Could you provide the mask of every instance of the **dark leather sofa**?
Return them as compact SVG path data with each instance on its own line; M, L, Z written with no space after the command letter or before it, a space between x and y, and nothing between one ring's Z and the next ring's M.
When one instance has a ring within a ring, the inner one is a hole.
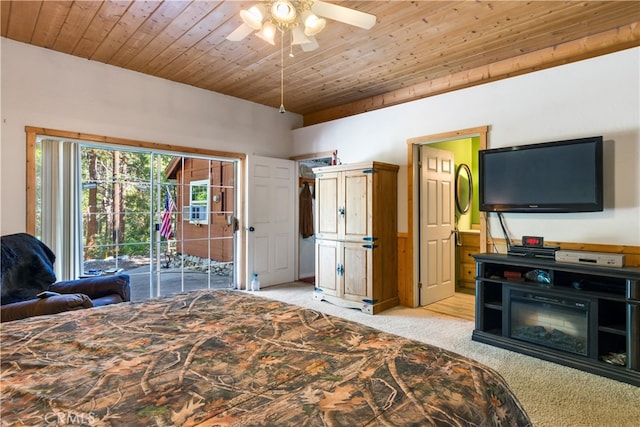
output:
M0 265L1 269L0 318L2 322L17 320L28 317L57 313L130 301L130 277L125 274L109 276L101 276L65 281L57 281L53 269L55 256L49 248L33 236L25 233L20 233L0 237L1 255ZM53 295L40 298L36 295L43 291L51 291Z

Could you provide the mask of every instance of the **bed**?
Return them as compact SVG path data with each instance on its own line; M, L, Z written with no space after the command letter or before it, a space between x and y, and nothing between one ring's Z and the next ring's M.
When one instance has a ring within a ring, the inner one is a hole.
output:
M9 322L1 325L1 413L2 425L50 425L153 426L414 426L441 425L470 426L530 426L527 415L500 375L475 361L437 347L390 334L320 312L233 290L202 290L136 303L128 303Z

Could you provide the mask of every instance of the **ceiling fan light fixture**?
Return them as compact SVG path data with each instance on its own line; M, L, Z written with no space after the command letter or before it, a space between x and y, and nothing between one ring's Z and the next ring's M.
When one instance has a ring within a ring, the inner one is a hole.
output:
M266 15L266 10L262 4L258 4L253 6L247 10L240 10L240 16L243 22L250 27L255 30L260 30L263 22Z
M314 37L326 27L326 21L323 17L362 28L369 29L375 24L376 16L320 0L263 0L246 10L242 8L240 15L243 23L225 38L231 41L241 41L255 30L255 36L274 46L276 33L280 31L280 92L281 102L278 111L284 114L286 111L284 105L284 37L286 33L290 33L289 57L293 57L293 45L299 45L304 52L309 52L318 48L318 42Z
M295 45L300 45L305 44L310 42L309 38L304 34L304 30L299 26L297 26L292 29L292 38L293 36L292 44Z
M305 35L310 36L315 36L325 28L326 23L325 19L320 18L308 9L302 14L301 19L305 27L304 31Z
M296 8L294 6L289 0L276 0L273 4L271 9L271 13L273 17L278 23L285 24L291 24L296 20L297 14Z
M256 33L257 36L271 45L275 45L275 36L277 28L273 23L267 21L262 25L262 29Z

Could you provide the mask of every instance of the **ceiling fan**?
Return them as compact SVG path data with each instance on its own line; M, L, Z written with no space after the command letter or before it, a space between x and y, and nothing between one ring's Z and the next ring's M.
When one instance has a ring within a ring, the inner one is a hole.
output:
M326 22L322 17L365 29L370 29L376 22L376 16L338 5L318 0L265 0L253 6L247 10L240 10L240 16L243 22L240 26L226 37L229 41L240 41L255 31L256 36L273 45L275 44L275 35L278 30L282 33L291 30L291 45L300 45L303 51L311 51L319 47L314 36L324 29Z

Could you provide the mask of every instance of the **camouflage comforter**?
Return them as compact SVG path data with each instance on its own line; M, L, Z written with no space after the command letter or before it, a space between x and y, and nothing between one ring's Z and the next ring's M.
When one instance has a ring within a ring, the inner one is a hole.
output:
M430 345L392 335L359 324L307 309L243 293L225 290L192 292L140 303L127 303L5 323L1 326L1 425L197 426L427 426L432 425L481 426L488 425L525 426L531 423L503 379L496 372L474 361Z

